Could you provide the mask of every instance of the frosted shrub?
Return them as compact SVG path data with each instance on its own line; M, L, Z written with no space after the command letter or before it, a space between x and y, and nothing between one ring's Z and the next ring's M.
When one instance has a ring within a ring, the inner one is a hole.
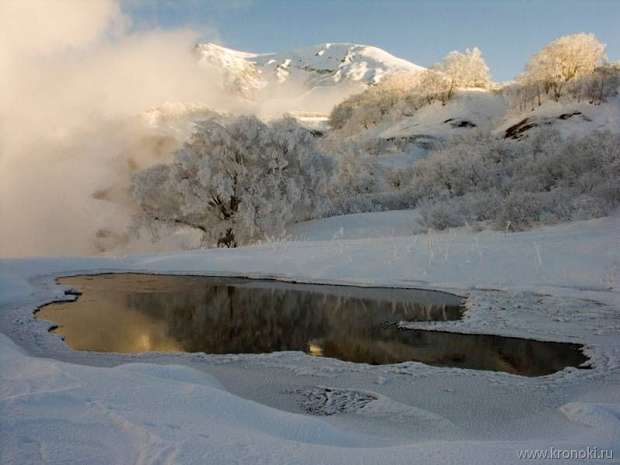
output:
M620 172L620 136L606 132L601 132L579 139L571 139L554 146L547 145L541 152L528 151L514 163L514 186L518 189L548 191L558 188L565 189L573 189L578 193L589 193L610 182L614 185ZM549 140L554 139L553 132L545 131Z
M450 197L463 195L470 192L486 191L500 186L503 180L502 168L509 159L515 156L514 143L497 140L488 136L463 139L434 152L431 156L415 163L412 187L415 196L420 197L434 198L443 195Z
M189 226L202 230L205 244L232 247L266 236L275 237L283 233L287 224L311 218L319 214L322 209L327 209L327 191L333 171L333 161L319 152L310 132L300 127L291 119L284 119L268 125L253 117L240 117L223 121L209 120L198 124L196 131L170 164L160 164L137 173L133 179L133 195L142 211L137 220L153 227L163 223Z
M334 181L330 190L331 208L328 215L339 215L343 214L409 208L413 205L409 193L400 192L403 181L404 171L408 171L411 177L411 169L395 170L382 165L377 157L369 156L364 149L355 144L340 144L338 148L340 153L335 156L338 167Z
M454 197L429 199L425 199L419 202L418 206L421 217L421 225L425 228L435 229L439 230L451 227L456 227L488 222L496 217L497 211L501 205L502 194L496 191L486 191L469 193L459 197Z
M424 226L438 229L482 222L490 224L499 229L516 230L525 229L535 224L545 224L604 216L620 204L620 136L608 132L596 133L580 139L562 140L554 130L540 130L538 135L521 142L498 140L481 141L465 140L437 152L416 164L409 188L411 198L418 202Z
M571 201L571 219L580 220L586 220L592 218L602 217L608 215L615 206L620 204L620 198L616 198L615 201L611 202L600 196L592 196L585 194L578 196Z
M440 151L430 158L418 162L415 170L416 174L417 188L423 194L430 196L445 192L450 195L462 195L467 192L477 190L479 184L484 183L490 179L485 175L486 169L479 151L469 151L470 147L458 144L456 147Z
M349 196L381 192L387 190L384 177L384 171L374 158L370 157L363 152L359 153L356 147L338 156L338 161L337 182L333 185L334 195Z
M330 115L330 126L334 129L352 133L375 126L386 118L392 110L419 82L418 73L397 73L381 80L378 84L350 97L334 107Z
M500 229L511 230L522 230L531 227L532 225L540 222L545 208L548 213L548 218L551 219L549 202L545 202L544 196L536 193L518 191L511 193L501 201L501 206L498 210L495 219L495 226Z
M447 199L443 201L438 201L424 200L420 202L419 207L420 218L419 222L424 228L431 229L441 230L449 228L462 226L467 223L467 219L461 204L462 202Z

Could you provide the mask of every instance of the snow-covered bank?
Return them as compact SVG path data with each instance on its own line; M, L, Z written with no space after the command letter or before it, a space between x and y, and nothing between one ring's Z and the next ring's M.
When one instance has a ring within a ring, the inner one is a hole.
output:
M463 230L408 236L408 212L388 212L366 217L353 215L300 225L295 233L308 240L270 243L252 247L117 258L0 260L0 331L11 337L0 336L0 462L8 464L49 463L181 464L196 463L425 463L520 463L519 449L572 448L620 448L620 310L620 216L508 234L488 231L474 233ZM432 324L445 329L585 343L595 365L592 370L567 369L547 377L527 379L502 373L431 367L416 363L377 367L316 358L293 352L249 356L169 355L114 356L73 353L46 331L47 323L32 319L32 309L48 300L64 298L63 288L52 283L55 276L105 271L133 271L252 276L304 281L412 287L440 287L469 295L469 313L464 321ZM312 393L327 386L333 391L331 401L345 404L344 414L314 418L299 414L295 395L314 400ZM87 365L116 365L113 369Z
M593 220L569 223L515 233L491 231L473 232L463 229L412 235L407 233L415 224L416 212L396 211L334 217L298 225L294 231L295 236L306 240L269 242L256 246L233 249L210 249L141 256L20 259L7 259L0 261L4 285L11 280L0 303L6 302L16 287L34 276L101 271L138 271L168 273L226 275L346 284L409 287L435 287L461 289L479 288L537 290L553 290L554 294L581 295L585 291L600 293L599 298L611 302L616 301L620 278L620 215Z
M0 336L2 428L2 463L27 464L31 463L146 464L275 464L426 463L516 463L519 448L548 448L547 440L520 442L429 442L378 448L372 438L362 434L354 434L331 425L323 419L283 412L238 397L223 390L213 378L190 368L147 364L131 364L108 368L96 368L28 357L4 336ZM614 406L574 404L566 408L568 421L591 425L579 435L554 443L555 447L573 449L595 445L608 448L615 446L620 424Z

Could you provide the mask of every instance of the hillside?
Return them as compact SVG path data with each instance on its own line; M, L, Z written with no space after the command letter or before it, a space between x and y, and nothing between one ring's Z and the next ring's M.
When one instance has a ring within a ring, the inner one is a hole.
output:
M362 142L378 148L375 152L384 154L403 151L411 154L422 155L455 137L463 136L478 132L492 134L501 139L523 140L537 128L555 128L564 136L584 136L596 131L620 132L620 99L615 97L606 102L595 105L585 102L557 102L549 101L538 107L523 112L511 109L507 98L499 92L480 89L460 89L455 92L455 96L445 104L437 102L424 106L411 114L390 116L376 125L348 135L336 135L336 137L345 136L347 140Z

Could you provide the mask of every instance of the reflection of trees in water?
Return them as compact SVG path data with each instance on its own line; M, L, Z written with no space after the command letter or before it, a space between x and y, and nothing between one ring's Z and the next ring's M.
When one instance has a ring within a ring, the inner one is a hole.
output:
M239 287L219 285L196 288L182 293L146 293L130 294L127 301L130 307L147 313L153 318L167 321L170 335L188 352L201 351L211 353L258 353L282 350L300 350L350 361L377 364L395 363L414 360L439 365L496 370L529 375L540 375L554 372L568 365L577 366L586 360L576 345L547 343L522 339L483 335L466 335L442 332L401 330L385 322L425 320L444 320L458 315L459 308L440 305L423 305L411 302L371 300L279 289Z
M249 352L267 352L277 350L307 350L309 341L327 339L347 339L353 335L364 338L372 338L373 332L387 322L454 319L460 315L460 308L441 305L424 305L413 302L384 301L365 298L361 299L311 292L292 291L287 289L256 288L216 285L196 288L179 293L132 293L128 295L128 305L132 308L149 314L152 318L163 319L168 322L170 335L179 341L187 351L202 351L214 353Z
M42 309L39 316L59 324L71 347L83 350L120 351L179 351L217 353L259 353L283 350L298 350L355 362L379 364L413 361L475 369L489 369L534 376L551 373L567 366L578 366L586 361L577 344L550 343L488 335L468 335L430 331L403 330L385 322L458 319L462 314L461 301L453 296L413 291L351 288L332 286L295 285L211 278L119 274L90 277L63 278L62 282L78 288L85 293L77 302L52 305Z
M434 331L402 330L395 328L384 328L378 330L372 339L366 339L353 337L349 340L333 339L325 342L322 354L350 361L377 364L396 363L406 361L418 361L433 365L500 371L529 376L539 376L556 372L568 366L578 366L587 361L578 344L546 342L489 335L463 334Z

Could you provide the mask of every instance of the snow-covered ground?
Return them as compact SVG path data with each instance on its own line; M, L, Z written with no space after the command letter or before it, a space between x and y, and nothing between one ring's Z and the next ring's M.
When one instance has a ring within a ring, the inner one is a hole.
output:
M95 464L366 463L471 463L480 464L521 463L519 449L614 449L615 459L620 452L620 216L556 226L518 233L456 231L411 235L414 212L387 212L331 218L297 226L292 240L230 250L215 250L114 258L49 258L0 261L0 404L0 461L4 464L55 463ZM251 276L311 282L441 288L468 296L466 317L463 321L421 324L452 331L497 334L584 343L593 363L593 370L568 369L542 378L523 378L510 374L427 366L419 363L373 366L312 357L296 352L255 355L159 354L123 355L72 352L46 330L48 323L32 319L33 308L50 300L67 298L54 280L56 276L105 271L130 271ZM307 410L328 416L308 416Z
M411 116L403 118L395 122L391 122L377 129L377 137L385 139L418 136L429 136L441 139L456 135L461 135L475 128L479 130L491 130L507 112L508 107L506 99L502 95L483 89L462 89L457 92L455 97L444 105L438 102L425 106Z

